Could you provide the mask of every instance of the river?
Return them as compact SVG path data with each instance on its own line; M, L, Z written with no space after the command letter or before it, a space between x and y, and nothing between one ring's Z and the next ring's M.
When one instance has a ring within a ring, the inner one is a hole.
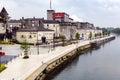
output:
M117 36L115 40L109 42L103 45L101 45L99 49L86 52L82 55L81 55L74 60L73 62L68 65L62 70L58 72L59 73L54 76L52 80L120 80L120 36Z

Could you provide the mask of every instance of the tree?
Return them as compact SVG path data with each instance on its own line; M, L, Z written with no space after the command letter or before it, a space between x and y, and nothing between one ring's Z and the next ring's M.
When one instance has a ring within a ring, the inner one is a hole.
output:
M63 35L60 36L62 43L63 41L63 47L64 45L64 44L66 37Z
M80 37L80 34L77 32L75 36L75 38L77 41L77 43Z
M92 36L92 32L90 32L89 34L89 38L91 41Z

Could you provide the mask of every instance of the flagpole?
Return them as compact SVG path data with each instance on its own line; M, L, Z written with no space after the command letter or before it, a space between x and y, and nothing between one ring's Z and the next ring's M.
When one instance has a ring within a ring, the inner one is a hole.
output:
M52 0L50 0L50 9L52 9Z

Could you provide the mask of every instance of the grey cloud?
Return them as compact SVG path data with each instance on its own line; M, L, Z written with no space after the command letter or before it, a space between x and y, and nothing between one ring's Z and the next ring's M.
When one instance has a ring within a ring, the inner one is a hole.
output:
M120 0L52 0L52 8L59 12L65 12L71 15L71 16L74 15L85 21L87 21L93 23L97 26L102 26L100 27L109 26L116 26L114 27L120 26L120 23L117 21L120 21L119 12L120 14ZM9 13L12 18L16 18L18 19L22 17L22 16L27 17L34 17L32 16L39 17L45 17L46 19L46 10L49 9L49 0L0 0L0 7L5 6L7 9Z

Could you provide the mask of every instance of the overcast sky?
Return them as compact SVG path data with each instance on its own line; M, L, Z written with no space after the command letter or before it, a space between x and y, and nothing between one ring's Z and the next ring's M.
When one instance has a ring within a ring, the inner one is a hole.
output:
M120 27L120 0L52 0L52 9L56 10L56 12L65 12L69 14L75 21L80 21L89 22L95 24L95 26L104 27ZM46 10L49 9L50 4L50 0L0 0L0 11L4 5L8 12L10 17L13 19L20 19L22 17L28 18L32 17L36 17L43 18L43 16L46 20Z

